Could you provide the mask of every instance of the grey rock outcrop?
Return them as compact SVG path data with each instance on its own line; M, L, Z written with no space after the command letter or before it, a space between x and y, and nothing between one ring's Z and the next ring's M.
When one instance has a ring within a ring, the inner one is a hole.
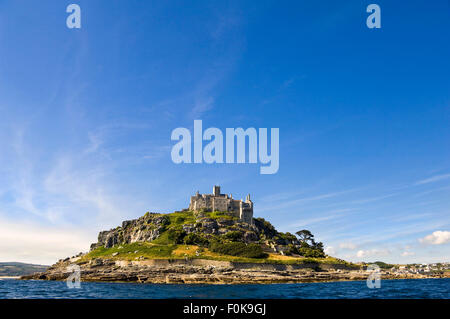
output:
M151 241L159 237L169 223L169 218L165 215L153 213L148 213L137 219L124 221L120 227L106 231L99 232L98 242L91 245L91 250L101 247L110 248L122 243L129 243Z

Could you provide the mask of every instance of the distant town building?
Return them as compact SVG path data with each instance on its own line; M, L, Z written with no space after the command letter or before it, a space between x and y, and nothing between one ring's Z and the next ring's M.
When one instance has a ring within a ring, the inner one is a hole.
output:
M197 191L196 195L192 196L190 200L189 210L196 211L204 210L207 211L215 211L228 212L232 213L242 221L249 224L253 224L253 203L250 199L250 194L248 194L245 201L241 200L237 200L233 199L231 194L221 194L220 186L213 186L213 194L201 194Z

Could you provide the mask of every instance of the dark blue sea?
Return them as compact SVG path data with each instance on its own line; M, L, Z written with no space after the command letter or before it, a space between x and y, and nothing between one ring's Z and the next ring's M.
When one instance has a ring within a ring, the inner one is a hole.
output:
M400 298L404 299L419 298L431 298L450 299L450 278L446 279L420 279L398 280L382 280L380 289L369 289L364 281L317 283L254 285L167 285L151 284L82 282L80 288L68 288L65 282L47 281L27 281L7 279L0 280L0 299L15 298L81 298L85 299L98 298L109 299L116 298L151 299L174 298L203 298L207 299L224 298L329 298Z

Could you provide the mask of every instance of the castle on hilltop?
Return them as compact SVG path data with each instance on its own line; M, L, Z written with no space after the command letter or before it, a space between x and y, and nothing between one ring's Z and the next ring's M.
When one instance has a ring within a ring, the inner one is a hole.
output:
M189 210L196 211L203 210L210 211L214 211L231 212L242 221L249 224L253 224L253 203L250 199L250 194L248 194L245 201L241 200L236 200L232 198L232 195L224 194L220 194L220 186L213 186L213 194L201 194L197 191L196 195L192 196L190 200Z

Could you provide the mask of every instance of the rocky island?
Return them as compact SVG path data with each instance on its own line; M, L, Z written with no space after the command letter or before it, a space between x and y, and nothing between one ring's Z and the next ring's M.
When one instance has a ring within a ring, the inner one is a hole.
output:
M350 263L327 255L323 252L323 244L314 240L314 236L307 230L301 230L295 234L278 232L270 223L262 218L253 218L253 203L248 195L245 201L233 199L231 195L221 194L220 187L214 186L212 194L197 194L191 197L189 208L169 214L148 213L137 219L124 221L121 226L99 233L97 242L92 244L89 252L60 260L44 272L23 276L21 279L64 280L72 274L74 264L80 267L82 281L112 281L150 283L223 284L263 283L290 283L347 280L365 280L369 275L364 265ZM402 274L383 271L383 279L394 278L422 278L418 275Z

